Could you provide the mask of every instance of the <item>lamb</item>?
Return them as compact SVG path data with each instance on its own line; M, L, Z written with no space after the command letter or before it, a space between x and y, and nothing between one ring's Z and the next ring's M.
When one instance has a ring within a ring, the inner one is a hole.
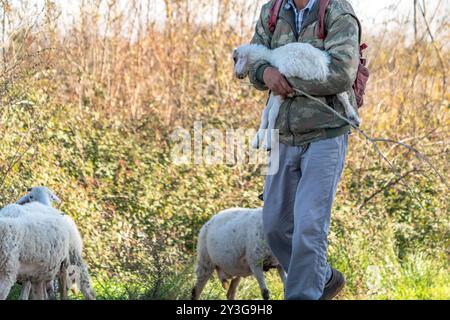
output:
M78 279L77 284L85 298L89 300L95 300L95 293L92 287L87 266L82 257L82 239L74 220L70 217L51 207L53 202L60 202L60 199L51 191L45 187L36 187L29 190L29 193L21 198L17 203L18 204L27 207L36 202L45 205L50 213L55 213L61 216L68 227L70 232L69 260L70 264L76 268L72 267L72 277ZM67 299L67 280L73 285L73 279L67 279L66 272L61 273L59 278L60 282L61 295L63 299ZM29 293L29 285L25 284L22 292L21 299L27 299L27 289ZM49 286L53 289L53 284ZM76 275L73 274L75 271Z
M234 300L239 283L242 277L247 277L253 274L256 278L260 287L263 299L268 300L270 295L265 282L264 272L276 267L284 284L285 281L285 273L267 245L263 231L262 208L256 209L243 209L237 208L223 211L216 215L203 226L199 234L197 249L198 258L196 270L197 278L196 284L192 291L192 300L198 300L206 284L216 270L223 287L227 291L227 300Z
M68 264L69 255L70 233L69 228L61 216L48 210L46 206L40 203L31 203L26 206L10 205L0 211L0 300L6 299L13 284L17 281L25 282L30 281L33 292L33 297L40 300L45 298L44 288L46 283L54 279L59 272L63 272Z
M271 50L262 45L252 44L243 45L234 50L233 57L235 64L235 73L237 78L244 79L248 74L250 65L259 60L265 60L278 69L280 73L287 77L297 77L306 80L318 80L323 81L327 79L329 72L330 57L326 52L318 49L307 43L291 43L281 47ZM263 112L261 122L260 128L252 143L252 148L259 149L261 141L265 138L265 146L266 150L270 150L272 142L271 130L275 129L275 124L279 111L281 105L283 101L282 97L271 94L267 106ZM355 125L359 126L361 122L357 112L350 102L348 94L345 92L337 95L337 97L344 107L347 119ZM264 131L266 134L264 138Z

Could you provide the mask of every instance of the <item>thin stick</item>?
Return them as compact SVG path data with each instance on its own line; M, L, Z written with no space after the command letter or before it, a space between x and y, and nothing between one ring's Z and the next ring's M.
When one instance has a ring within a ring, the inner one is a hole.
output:
M418 171L416 168L414 168L395 180L392 180L385 185L385 186L381 188L365 199L363 203L359 208L359 210L363 209L369 202L379 194L388 189L392 187L407 177L411 174Z
M368 141L371 142L374 148L382 159L386 162L394 173L399 179L399 182L401 182L419 202L418 202L420 206L422 206L419 199L417 197L410 186L405 182L395 166L383 153L378 146L376 142L382 142L393 143L403 147L413 152L419 160L426 161L433 169L438 175L446 186L450 189L449 185L443 175L441 175L438 171L425 156L417 150L403 143L388 139L376 138L372 138L369 136L357 126L349 120L340 114L335 110L320 100L308 94L297 88L293 88L293 90L301 95L305 96L310 99L315 101L338 117L339 118L347 123L359 133Z

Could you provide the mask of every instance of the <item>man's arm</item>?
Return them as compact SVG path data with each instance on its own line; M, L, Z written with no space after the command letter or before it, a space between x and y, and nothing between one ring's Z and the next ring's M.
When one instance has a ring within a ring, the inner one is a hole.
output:
M305 80L294 77L288 78L289 83L294 87L314 96L325 96L338 94L348 90L351 88L355 80L359 63L360 54L359 51L359 27L357 22L351 14L343 14L336 19L327 29L328 33L324 42L325 48L331 59L330 68L330 73L326 80L322 81L314 80Z

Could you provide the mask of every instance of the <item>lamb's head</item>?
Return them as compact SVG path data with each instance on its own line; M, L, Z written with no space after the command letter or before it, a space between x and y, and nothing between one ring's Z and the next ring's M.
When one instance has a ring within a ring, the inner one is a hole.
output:
M52 206L53 201L54 202L61 202L61 201L49 188L45 187L34 187L28 190L29 193L21 198L16 204L23 205L27 203L36 202L37 202L41 203L45 205Z
M233 53L234 66L235 76L239 79L243 79L247 76L249 72L250 56L250 45L242 45L234 50Z
M81 288L80 281L80 271L78 267L73 265L70 265L67 270L67 289L72 291L76 296L78 293L79 288Z

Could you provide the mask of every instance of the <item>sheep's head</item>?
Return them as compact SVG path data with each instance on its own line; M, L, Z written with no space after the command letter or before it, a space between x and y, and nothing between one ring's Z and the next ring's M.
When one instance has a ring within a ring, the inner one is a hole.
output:
M234 65L235 76L239 79L243 79L248 76L249 70L249 54L248 45L244 45L237 48L233 51L233 58L235 66Z
M36 202L42 203L42 204L46 205L51 206L53 202L61 202L61 201L51 190L46 187L34 187L28 190L29 193L21 198L16 204L23 205L27 203Z

